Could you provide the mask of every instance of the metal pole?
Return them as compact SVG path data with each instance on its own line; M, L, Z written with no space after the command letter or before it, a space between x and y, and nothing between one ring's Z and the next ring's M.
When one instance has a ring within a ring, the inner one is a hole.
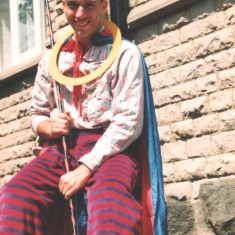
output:
M121 31L123 36L127 38L129 38L128 31L127 23L126 20L129 9L129 0L111 0L109 1L110 7L110 17L112 21L116 24L117 24Z
M52 25L51 14L50 15L49 1L47 0L45 0L46 4L46 13L48 21L48 28L50 40L51 46L52 48L54 45L54 37ZM74 208L72 199L70 199L69 202L71 214L71 219L73 227L73 235L79 235L78 233L78 229L76 229L76 222L74 212ZM66 140L66 136L62 136L62 143L64 152L65 164L66 172L68 172L70 171L69 167L67 151L68 151ZM61 104L59 99L58 99L56 103L58 104L58 108L60 112L64 112L64 108L62 102ZM60 88L58 83L55 81L54 80L55 90L59 98Z

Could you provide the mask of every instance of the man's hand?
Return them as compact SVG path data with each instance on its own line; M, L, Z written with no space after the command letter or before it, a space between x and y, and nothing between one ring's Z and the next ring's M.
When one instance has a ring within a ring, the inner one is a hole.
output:
M68 135L70 130L70 126L72 125L73 121L71 117L69 112L64 112L66 113L59 113L58 115L51 119L51 136L53 136L53 138L58 138L62 136L63 135Z
M88 167L83 164L74 170L63 175L60 179L59 185L59 189L62 194L66 200L70 199L74 194L85 186L89 180L92 174L92 172Z
M70 127L73 123L73 121L71 117L69 112L64 112L66 113L60 113L55 116L49 120L44 121L39 124L37 130L38 134L43 138L48 139L54 138L58 138L64 135L68 135L70 130Z

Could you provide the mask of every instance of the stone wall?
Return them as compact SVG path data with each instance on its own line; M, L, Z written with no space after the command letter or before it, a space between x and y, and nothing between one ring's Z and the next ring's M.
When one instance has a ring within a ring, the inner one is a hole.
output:
M230 235L235 234L235 203L234 199L235 191L235 0L197 0L194 4L181 7L175 13L172 9L167 16L163 14L147 23L133 27L129 24L133 39L137 43L144 54L149 69L157 115L161 145L165 190L168 212L168 235L193 235ZM25 164L33 158L32 148L35 137L29 126L28 109L36 67L32 72L0 85L0 124L1 128L0 137L0 187L8 180ZM130 17L138 12L140 16L142 10L144 15L157 1L161 3L172 2L184 2L186 1L144 0L131 0L130 5ZM66 25L62 14L60 0L51 1L52 16L55 20L53 27L55 31Z
M143 26L133 29L134 38L144 54L148 65L153 90L160 135L166 198L168 211L168 234L195 234L199 235L222 234L235 234L235 203L233 199L235 195L235 6L234 1L222 1L208 0L199 2ZM156 1L142 1L142 5L138 7L147 10L146 6L150 6ZM132 13L138 11L135 7Z
M0 152L0 188L6 182L27 163L34 157L32 152L32 148L34 143L35 136L30 127L29 116L29 104L31 97L31 92L34 81L36 71L36 67L30 74L23 74L15 79L8 82L0 83Z

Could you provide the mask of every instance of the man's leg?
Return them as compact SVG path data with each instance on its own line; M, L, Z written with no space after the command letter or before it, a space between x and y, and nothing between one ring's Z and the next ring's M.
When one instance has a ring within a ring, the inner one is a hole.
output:
M133 191L136 185L138 170L137 164L135 160L127 155L119 154L110 158L105 162L102 165L97 171L89 182L87 187L88 209L88 235L128 235L139 235L141 230L141 207L139 203L133 195Z
M47 147L43 154L42 154L37 158L33 160L27 165L8 183L2 188L0 196L0 234L9 235L13 234L28 235L30 234L35 235L40 235L45 234L46 227L50 221L51 213L56 201L61 200L61 196L58 190L58 185L60 177L65 171L63 158L56 145Z

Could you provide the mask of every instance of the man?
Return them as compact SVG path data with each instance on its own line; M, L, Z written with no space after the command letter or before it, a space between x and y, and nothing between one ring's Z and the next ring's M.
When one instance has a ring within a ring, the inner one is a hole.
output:
M35 234L40 235L45 234L50 223L53 211L62 199L68 200L78 192L85 191L87 203L87 234L92 235L105 234L136 235L141 234L141 205L134 195L138 179L138 172L137 143L143 128L144 118L143 110L144 102L144 78L141 56L136 46L123 39L120 51L112 66L100 77L82 86L73 87L60 85L59 97L55 93L55 86L48 70L50 52L46 53L39 65L32 96L31 111L32 128L40 137L46 140L40 155L21 170L2 190L0 200L0 234ZM107 0L63 0L64 11L68 21L76 33L65 44L60 53L58 64L59 69L63 74L73 77L83 76L91 73L98 68L107 57L112 47L112 42L97 44L94 36L103 37L109 37L109 32L101 26L100 21L107 11ZM61 137L67 135L68 153L70 171L66 173ZM59 100L63 107L63 112L59 112L56 104Z

